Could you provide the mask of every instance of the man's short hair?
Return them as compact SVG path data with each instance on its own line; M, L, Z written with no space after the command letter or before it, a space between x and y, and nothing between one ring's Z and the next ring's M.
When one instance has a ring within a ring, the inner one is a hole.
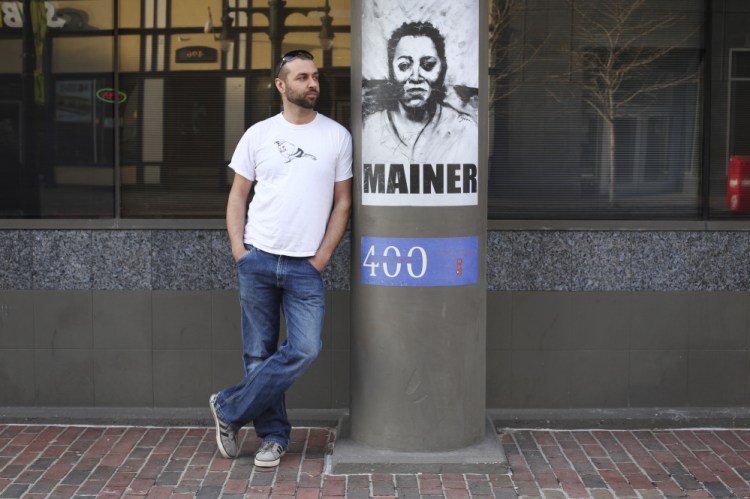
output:
M283 80L288 72L288 69L284 69L287 63L297 59L308 60L314 60L313 55L309 52L305 50L294 50L286 53L281 59L278 64L276 68L276 77Z
M445 40L441 33L429 22L411 22L403 24L392 33L387 45L388 61L389 79L392 81L396 78L393 70L393 62L397 45L402 38L407 36L420 37L426 37L432 40L441 63L441 69L437 80L434 86L439 89L442 89L447 69L447 64L445 52Z

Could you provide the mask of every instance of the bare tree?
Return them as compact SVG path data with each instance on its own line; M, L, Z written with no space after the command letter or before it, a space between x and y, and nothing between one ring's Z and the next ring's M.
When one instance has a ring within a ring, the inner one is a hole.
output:
M534 59L541 47L527 47L522 38L512 31L511 24L518 19L523 19L527 6L527 0L491 0L489 7L490 21L489 42L491 71L490 76L489 101L491 105L513 93L519 86L509 86L511 77L522 72L525 66Z
M607 138L608 197L611 204L615 200L616 150L615 120L621 115L624 108L640 97L695 80L698 71L690 71L682 75L654 70L654 64L680 46L693 32L680 39L662 37L660 41L671 40L662 46L649 45L649 38L673 28L681 19L677 14L648 11L644 8L647 0L601 0L587 1L565 0L572 8L575 17L573 29L573 45L570 49L570 59L573 70L579 74L582 81L583 100L603 121Z

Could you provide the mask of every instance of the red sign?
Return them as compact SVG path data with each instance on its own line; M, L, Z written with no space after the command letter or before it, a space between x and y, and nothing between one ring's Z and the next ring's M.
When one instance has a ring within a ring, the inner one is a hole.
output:
M733 212L750 212L750 156L731 156L729 162L727 176L727 201L728 209Z
M104 102L111 103L115 103L115 90L112 88L102 88L96 92L96 97L100 100ZM121 104L126 101L127 97L125 93L119 90L117 102Z

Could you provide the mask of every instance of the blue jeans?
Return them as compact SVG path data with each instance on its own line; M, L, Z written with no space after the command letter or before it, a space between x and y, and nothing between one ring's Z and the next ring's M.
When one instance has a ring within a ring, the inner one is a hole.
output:
M316 358L322 346L321 338L325 309L325 292L322 276L307 259L274 255L246 245L249 253L242 257L238 263L245 376L241 382L218 393L216 401L216 409L221 419L237 429L251 422L260 438L274 441L287 448L292 428L286 413L285 392ZM287 328L287 339L279 346L280 310L283 310Z

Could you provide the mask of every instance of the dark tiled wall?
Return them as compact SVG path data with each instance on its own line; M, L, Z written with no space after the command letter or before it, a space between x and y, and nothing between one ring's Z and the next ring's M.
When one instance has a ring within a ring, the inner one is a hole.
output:
M487 373L487 407L492 408L530 409L535 408L711 407L734 407L750 405L750 354L750 294L741 292L541 292L535 291L511 292L488 292Z
M0 406L203 407L210 393L240 381L242 377L239 304L237 290L194 291L44 290L0 290ZM349 332L349 296L345 291L327 291L327 314L323 337L324 349L313 366L288 394L289 406L310 409L328 409L348 406Z

